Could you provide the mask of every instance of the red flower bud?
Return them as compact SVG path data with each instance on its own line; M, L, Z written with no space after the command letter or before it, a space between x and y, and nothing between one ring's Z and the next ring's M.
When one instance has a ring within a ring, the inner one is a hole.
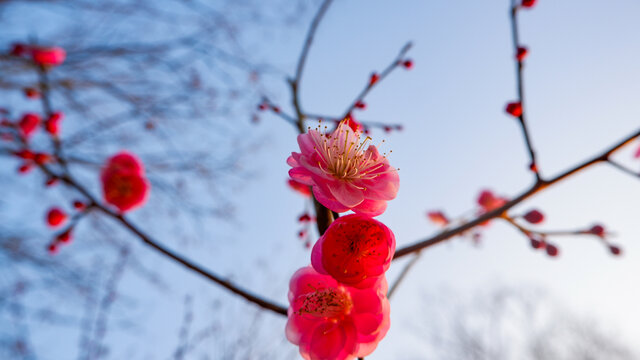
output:
M520 102L513 102L506 105L505 111L509 114L515 117L519 117L523 114L522 105Z
M536 2L536 0L522 0L521 6L525 8L530 8L534 6Z
M49 226L53 227L57 227L63 224L67 219L67 215L61 209L57 208L54 208L50 209L47 215L47 222Z
M556 257L559 253L559 249L555 246L547 243L546 246L546 251L548 255L552 257Z
M39 165L43 165L51 161L53 159L52 158L49 154L43 153L36 153L34 157L34 159L35 163Z
M268 108L267 104L263 103L262 103L258 105L258 110L263 111L267 109Z
M71 233L71 229L68 230L60 234L56 237L57 242L67 244L71 243L72 239Z
M28 45L20 43L14 43L12 47L9 54L13 56L21 56L26 54L30 49Z
M621 254L622 252L620 248L614 245L609 245L609 249L612 254L616 256L622 255Z
M27 138L34 132L35 132L40 124L41 120L39 115L32 113L26 113L22 118L18 124L19 129L24 137Z
M55 112L47 119L45 123L45 127L46 131L52 135L57 136L59 135L60 129L60 121L64 118L64 114L61 112Z
M58 183L58 179L54 177L52 177L48 179L45 184L46 187L50 187L56 185Z
M36 99L40 98L40 93L37 89L29 87L30 88L25 88L24 91L25 96L30 99Z
M354 107L362 110L366 109L366 104L360 100L355 103Z
M540 212L537 210L532 210L523 216L523 217L526 221L532 224L537 224L541 223L544 219L544 215Z
M86 206L82 201L76 200L73 203L73 205L74 209L79 210L84 210Z
M600 237L603 238L605 237L605 230L603 226L601 225L595 225L587 231L589 233Z
M66 57L66 51L59 47L36 47L31 51L32 58L35 63L42 66L56 66L61 65L64 61Z
M534 249L540 249L547 244L544 243L544 242L531 237L530 240L531 247Z
M372 73L370 77L369 86L373 86L380 78L380 77L376 72Z
M311 218L309 214L307 213L303 213L298 219L299 222L307 222L311 221Z
M402 65L403 67L408 70L412 69L413 65L413 61L410 59L408 59L404 61L403 60Z
M35 154L29 150L25 149L20 151L14 152L14 155L25 160L32 160L35 158Z
M520 62L521 62L527 57L528 53L528 49L525 47L519 47L517 48L516 59Z
M27 173L31 170L33 165L30 163L26 163L22 165L18 168L18 173L22 174L26 174Z
M47 249L49 254L52 255L53 255L57 254L59 250L59 246L57 242L52 242L48 247Z

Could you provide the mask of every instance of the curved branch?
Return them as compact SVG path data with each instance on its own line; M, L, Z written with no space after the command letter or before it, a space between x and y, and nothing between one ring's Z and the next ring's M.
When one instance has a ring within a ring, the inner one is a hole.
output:
M507 211L537 193L581 171L598 163L606 162L612 154L621 148L640 136L640 129L619 141L602 153L571 168L563 172L550 180L539 180L533 186L505 204L501 207L486 213L478 217L471 221L446 231L440 233L430 238L425 239L399 249L395 253L394 260L407 255L437 244L460 234L488 220L501 216Z

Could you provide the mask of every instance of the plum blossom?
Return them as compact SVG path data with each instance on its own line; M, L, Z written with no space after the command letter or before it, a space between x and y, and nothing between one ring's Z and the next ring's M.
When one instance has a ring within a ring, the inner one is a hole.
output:
M286 329L286 336L289 341L299 346L299 351L305 360L346 360L371 354L388 331L390 324L390 306L386 297L387 283L385 279L376 286L363 289L358 289L340 284L330 276L321 274L308 266L297 271L291 278L288 297L290 304Z
M384 279L384 273L389 267L395 251L396 244L394 235L389 228L377 220L361 214L351 214L339 218L330 225L326 231L314 245L311 256L312 267L321 274L328 274L341 283L358 288L362 288L374 286Z
M120 152L109 159L101 174L101 180L103 189L103 193L105 202L114 206L121 212L129 211L144 204L148 195L150 186L145 176L143 166L140 160L135 156L127 152Z
M289 170L290 177L299 182L312 187L313 194L321 204L338 213L352 210L357 213L373 216L381 215L386 208L386 202L395 198L399 187L399 177L396 169L391 167L387 158L379 154L376 146L368 145L370 138L361 139L361 132L352 130L343 120L332 133L325 134L317 130L311 130L307 133L298 136L298 142L301 152L295 152L287 159L287 163L293 168Z

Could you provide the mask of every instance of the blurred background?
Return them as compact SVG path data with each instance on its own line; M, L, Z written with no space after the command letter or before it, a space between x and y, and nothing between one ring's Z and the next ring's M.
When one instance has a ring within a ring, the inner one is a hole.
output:
M153 188L147 205L131 214L133 221L167 247L245 287L285 305L289 278L295 270L310 263L306 240L315 241L316 233L300 239L298 217L312 206L287 186L286 156L297 149L295 128L271 112L255 109L265 95L286 113L293 114L287 78L293 76L304 38L319 1L188 0L48 1L0 1L0 105L14 116L41 109L38 100L26 100L21 89L37 84L37 73L5 55L16 41L65 47L68 60L50 73L53 109L65 111L62 138L74 175L95 194L100 194L98 173L106 157L126 148L143 158ZM508 2L340 0L331 6L316 34L300 89L302 107L309 113L338 117L366 84L371 73L387 67L407 40L414 44L407 56L415 63L411 70L397 69L366 98L367 110L355 112L357 120L403 125L403 131L372 129L373 143L393 151L389 161L400 170L401 190L380 219L394 231L400 248L439 232L425 212L440 209L451 217L474 215L478 193L485 188L511 198L533 184L519 125L503 112L506 103L517 98ZM456 238L425 251L391 300L392 327L370 359L639 359L640 287L639 180L603 163L551 187L511 211L515 215L537 207L547 216L541 230L576 230L598 223L616 235L610 240L624 250L617 258L596 238L584 236L552 238L561 253L555 259L531 248L529 241L507 223L496 220L481 229L481 239ZM261 310L150 250L116 223L98 214L86 217L75 230L75 242L53 257L45 250L54 233L45 226L44 215L52 205L68 208L77 194L61 186L46 190L41 174L17 175L18 160L0 155L0 359L297 359L297 349L283 337L286 319ZM550 177L598 153L638 129L640 76L637 65L640 4L635 1L542 1L520 15L521 42L529 48L524 80L529 127L542 174ZM639 173L640 161L633 159L638 141L616 154L616 160ZM409 258L394 262L388 275L392 282Z

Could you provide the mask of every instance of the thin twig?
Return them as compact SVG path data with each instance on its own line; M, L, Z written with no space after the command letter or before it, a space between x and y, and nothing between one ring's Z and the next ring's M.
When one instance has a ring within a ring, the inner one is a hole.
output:
M611 165L619 170L636 178L640 178L640 172L636 172L617 162L611 159L607 159L607 162Z
M421 252L416 252L412 259L407 263L396 280L392 285L388 292L387 297L388 298L390 299L400 284L405 278L412 267L416 264L419 259L421 255Z
M368 81L367 84L347 108L344 113L342 117L343 118L347 117L354 109L358 103L364 100L364 99L371 90L382 81L395 69L400 66L407 53L412 47L412 43L408 42L403 46L394 59L382 72L378 74L378 79L374 82Z
M541 177L539 171L536 159L536 155L533 148L530 135L525 118L525 116L523 74L523 63L517 59L515 55L514 58L516 65L516 80L518 95L518 99L523 109L521 114L518 118L529 155L530 159L530 163L529 168L534 172L537 181L541 181ZM513 37L514 54L518 53L518 49L520 46L518 32L518 27L517 16L519 8L516 3L516 0L512 0L511 15L512 39Z

